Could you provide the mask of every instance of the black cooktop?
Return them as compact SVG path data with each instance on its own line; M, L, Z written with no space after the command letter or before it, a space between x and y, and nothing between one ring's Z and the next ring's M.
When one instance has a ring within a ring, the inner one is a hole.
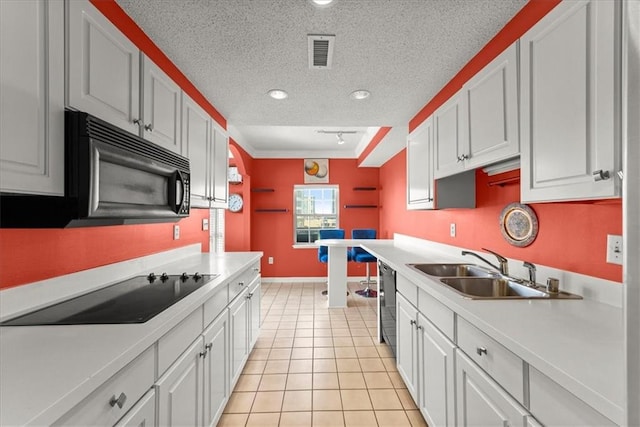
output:
M66 325L89 324L113 324L144 323L175 303L209 282L219 275L196 273L192 275L169 275L165 273L158 275L152 273L147 276L138 276L62 302L20 316L0 323L0 326Z

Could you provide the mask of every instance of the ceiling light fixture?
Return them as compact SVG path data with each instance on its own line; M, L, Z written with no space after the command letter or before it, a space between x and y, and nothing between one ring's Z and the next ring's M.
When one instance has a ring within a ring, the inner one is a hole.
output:
M286 99L288 97L288 93L286 91L279 89L272 89L267 92L269 96L273 98L273 99L280 100Z
M318 6L327 6L334 1L332 0L311 0L313 4L317 5Z
M370 96L370 92L366 90L356 90L350 94L350 98L356 100L362 100L367 98Z
M342 145L346 142L343 138L343 134L355 134L358 132L354 130L338 130L334 131L330 130L318 130L315 132L325 134L334 134L338 137L337 138L338 145Z

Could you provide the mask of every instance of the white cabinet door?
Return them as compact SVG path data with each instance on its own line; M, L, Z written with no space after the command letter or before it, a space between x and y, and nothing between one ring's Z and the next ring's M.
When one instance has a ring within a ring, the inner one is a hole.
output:
M62 1L31 0L27 1L0 1L0 83L1 87L0 106L0 191L35 194L64 195L64 10Z
M479 167L517 156L519 152L518 113L518 42L515 42L467 82L463 88L464 104L466 108L467 145L463 153L469 155L464 164L466 169Z
M458 350L456 354L457 410L457 426L524 426L530 414L462 352Z
M113 427L154 427L156 424L156 394L154 389L151 389L144 395L142 399L135 404L127 413L124 417L117 422Z
M421 314L418 314L419 347L418 360L419 384L419 407L428 425L441 426L455 426L454 361L455 345Z
M404 380L410 393L413 397L415 401L418 401L418 383L417 360L416 325L417 309L413 306L399 293L397 293L397 316L396 320L397 340L397 351L396 358L398 371Z
M259 277L252 286L250 285L248 294L250 307L249 312L250 319L249 322L249 347L248 351L250 352L254 346L260 333L261 317L261 282Z
M143 114L143 124L141 128L142 136L146 139L179 154L182 154L180 121L181 117L181 88L151 60L143 55Z
M158 395L158 425L170 427L185 426L200 426L202 422L203 406L202 407L203 386L202 382L203 376L203 340L201 336L195 341L156 383L156 387Z
M231 385L234 386L248 357L249 352L248 327L249 314L248 313L248 300L247 298L248 290L244 289L229 306L230 314L230 327L231 337L230 341L231 357Z
M466 126L464 122L465 118L465 109L463 93L462 90L453 96L435 111L433 115L434 125L434 177L439 178L455 174L464 170L464 159L468 158L469 153L464 151L467 144Z
M203 333L207 354L204 360L204 425L210 427L216 425L228 400L230 393L230 359L229 336L229 313L226 308Z
M409 135L407 142L407 148L406 152L407 160L407 209L432 209L434 205L433 145L433 119L431 116Z
M228 139L225 131L221 128L212 120L212 136L211 143L213 147L211 151L212 157L211 161L212 169L212 207L219 208L226 208L228 199Z
M182 112L182 141L186 151L185 156L189 158L191 170L191 206L208 208L210 204L210 192L211 172L209 167L210 149L210 118L203 109L187 96L183 93Z
M620 184L616 174L620 166L620 154L619 125L616 114L620 98L620 91L616 77L620 69L617 52L616 17L616 2L609 0L562 2L525 34L521 39L521 141L522 145L521 202L541 202L559 200L573 200L615 197L620 195ZM601 170L611 178L595 180L593 174Z
M66 3L68 12L67 24L68 28L68 105L72 108L92 114L134 134L139 134L140 88L139 59L140 53L136 46L126 37L103 15L88 1L73 0Z

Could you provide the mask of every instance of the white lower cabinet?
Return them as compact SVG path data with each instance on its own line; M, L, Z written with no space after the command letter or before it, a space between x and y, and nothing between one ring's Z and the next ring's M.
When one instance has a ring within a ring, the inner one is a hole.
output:
M229 306L231 339L230 344L231 378L231 384L234 385L238 379L249 353L248 326L249 315L248 290L244 289Z
M429 425L440 426L455 426L454 359L455 345L402 295L397 293L397 364L398 370L405 382L409 391Z
M457 426L524 426L530 415L526 409L516 401L490 377L462 352L458 350L456 354L457 402Z
M248 313L250 317L248 324L249 326L249 349L253 348L258 338L260 332L261 314L261 282L259 277L249 286L249 291L248 295L249 305Z
M154 389L150 389L136 405L113 427L152 427L156 425L156 393Z
M226 404L231 392L230 385L229 317L228 310L224 309L223 313L203 332L205 347L207 354L204 360L204 426L215 426L219 419Z
M428 425L439 426L455 426L455 400L454 361L455 345L430 322L422 314L418 313L418 365L419 381L418 406Z
M530 367L529 375L530 383L530 411L542 424L552 426L556 425L571 426L612 426L617 425L558 384L557 383L534 368Z
M203 340L201 336L189 347L156 383L156 388L158 396L158 425L163 426L202 426L203 390L203 360L206 354L203 350Z

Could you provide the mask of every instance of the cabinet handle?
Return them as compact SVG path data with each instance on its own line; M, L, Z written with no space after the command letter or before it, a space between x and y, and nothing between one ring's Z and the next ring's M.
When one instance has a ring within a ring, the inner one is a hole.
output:
M419 330L423 330L424 329L422 325L418 325L417 328Z
M127 397L125 393L121 393L117 399L115 395L113 395L109 402L110 406L113 407L116 405L121 409L124 405L127 399Z
M478 347L477 346L476 351L479 356L482 356L484 353L486 356L487 352L487 349L484 347Z
M200 352L199 355L200 357L205 358L207 353L206 349L204 352Z
M238 282L239 287L240 286L244 286L245 285L244 281L240 281L242 282Z
M213 345L212 343L209 343L205 345L205 349L208 351L210 351L211 350Z
M598 181L607 180L611 178L610 173L608 170L604 170L604 172L602 169L595 171L592 174L594 181Z
M149 125L144 125L144 129L150 132L154 131L153 130L153 125L151 124L147 124Z
M469 159L469 156L465 154L462 155L457 157L457 162L461 162L465 160Z
M141 126L143 125L142 121L139 119L134 119L133 118L132 123L136 125Z
M260 269L256 267L257 268L253 268L253 272L254 271L258 273L260 273Z
M428 203L429 202L435 201L434 200L434 198L431 197L426 199Z
M415 326L417 322L414 320L410 320L410 324L413 326Z

